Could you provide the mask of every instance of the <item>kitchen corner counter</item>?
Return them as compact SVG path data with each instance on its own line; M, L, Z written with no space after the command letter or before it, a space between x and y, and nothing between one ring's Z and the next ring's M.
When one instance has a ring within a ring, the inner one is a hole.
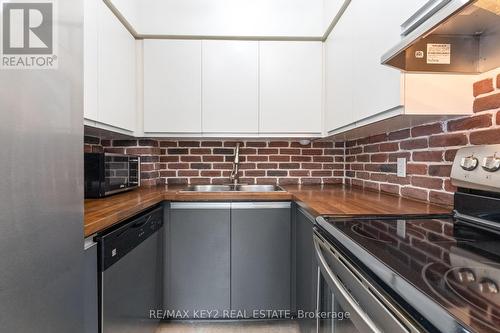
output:
M85 199L84 204L84 235L86 237L99 232L136 214L163 201L167 193L175 192L172 190L170 191L156 187L140 187L142 188L100 199Z
M397 196L376 192L356 187L337 185L304 185L284 186L284 188L293 196L293 200L306 209L314 216L323 215L384 215L421 214L446 214L451 212L452 207L440 206Z
M451 208L443 207L399 197L342 185L294 185L282 186L287 192L214 192L210 193L190 192L180 192L187 186L165 186L143 187L139 189L101 199L86 199L84 206L84 233L86 237L104 230L137 214L163 201L294 201L314 215L387 215L410 214L441 214L450 212Z

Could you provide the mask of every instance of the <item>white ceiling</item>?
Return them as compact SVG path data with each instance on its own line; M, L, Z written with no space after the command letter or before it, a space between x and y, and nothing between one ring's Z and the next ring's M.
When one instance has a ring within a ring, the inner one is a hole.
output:
M259 36L298 37L321 37L345 0L110 0L114 5L140 35L173 35L206 36Z

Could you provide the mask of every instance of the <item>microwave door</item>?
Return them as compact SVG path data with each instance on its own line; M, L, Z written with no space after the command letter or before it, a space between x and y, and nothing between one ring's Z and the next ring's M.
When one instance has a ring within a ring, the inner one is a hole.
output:
M129 179L129 165L127 156L114 155L110 154L105 154L105 193L110 194L115 193L128 187Z

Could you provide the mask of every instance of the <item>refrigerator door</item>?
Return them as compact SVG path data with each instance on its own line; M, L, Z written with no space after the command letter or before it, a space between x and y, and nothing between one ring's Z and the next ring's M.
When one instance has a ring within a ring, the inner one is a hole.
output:
M78 333L83 332L83 217L83 66L82 62L83 50L83 0L56 0L53 25L56 29L53 42L57 50L58 67L54 69L10 69L0 68L0 142L2 146L0 165L0 331L6 332L41 333ZM5 4L14 2L0 1L0 21L5 15ZM0 40L5 49L4 37L4 33ZM33 1L25 1L24 5L32 5Z

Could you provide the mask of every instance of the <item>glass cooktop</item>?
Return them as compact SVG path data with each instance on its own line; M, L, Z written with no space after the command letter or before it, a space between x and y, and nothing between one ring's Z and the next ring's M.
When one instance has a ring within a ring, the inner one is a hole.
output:
M448 332L463 332L470 329L475 332L500 332L500 235L463 224L450 218L415 218L409 219L359 218L331 218L325 217L323 222L319 219L320 225L359 260L418 311L428 312L423 314L426 319L435 324L447 327ZM443 309L461 325L456 326L452 323L444 324L445 318L439 314ZM394 277L403 278L399 282ZM409 287L403 284L409 282Z

